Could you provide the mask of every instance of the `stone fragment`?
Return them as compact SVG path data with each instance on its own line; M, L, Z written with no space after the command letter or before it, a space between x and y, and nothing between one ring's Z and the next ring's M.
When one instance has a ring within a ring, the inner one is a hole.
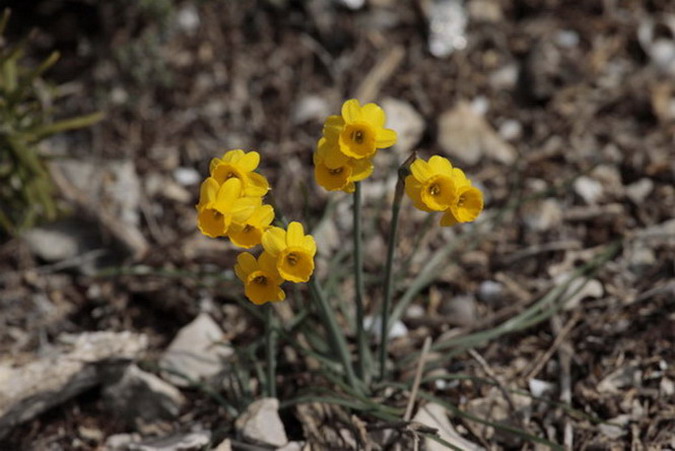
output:
M601 423L598 427L601 433L608 438L613 440L617 440L628 433L628 429L627 428L628 424L631 420L631 416L627 414L623 414L608 420L606 423Z
M114 414L132 421L142 420L146 422L153 422L159 420L176 418L185 402L183 395L174 387L153 374L144 371L133 364L126 368L120 379L113 384L107 386L103 392L104 399Z
M504 289L503 285L499 282L494 281L490 280L482 281L479 286L477 295L479 300L484 303L493 305L496 304L500 304L504 296Z
M591 205L597 203L602 196L604 191L601 183L587 176L580 176L575 181L573 185L575 193L583 199L585 203Z
M53 354L19 367L9 367L0 365L0 438L19 423L30 420L44 411L100 384L111 369L120 365L124 365L140 356L147 346L147 336L126 332L93 332L76 335L61 335Z
M105 445L105 450L116 451L128 450L132 443L137 443L141 442L141 435L137 433L122 433L109 436L106 440Z
M438 430L438 436L445 441L460 449L468 451L476 451L483 450L484 448L463 438L453 427L448 418L447 411L443 406L433 403L428 403L419 409L413 419L413 421ZM448 450L446 446L426 437L424 441L426 451L443 451Z
M528 384L530 392L534 397L541 397L548 394L555 392L556 385L552 383L545 381L533 378L528 380Z
M323 96L319 95L307 95L300 98L295 104L291 116L292 122L297 125L312 121L321 122L325 120L330 113L330 108L329 104Z
M505 142L482 116L476 113L467 102L460 102L454 108L443 113L439 119L439 133L438 140L439 144L450 157L452 161L457 160L464 164L475 165L481 158L486 157L505 164L510 164L514 162L517 155L514 147Z
M195 432L175 434L171 436L148 440L138 443L130 443L127 450L134 451L192 451L203 450L210 444L211 434L209 431L199 431Z
M223 332L209 314L202 313L191 322L180 330L165 352L160 360L160 366L162 370L162 377L177 386L188 386L195 382L215 376L224 369L224 360L232 355L233 351L223 343Z
M525 208L523 218L526 227L532 231L539 232L550 230L560 225L563 220L563 210L560 202L556 199L551 198L531 204L531 206Z
M589 298L600 298L604 293L604 289L602 283L596 279L592 279L588 280L582 277L579 277L570 282L565 291L561 296L561 299L566 300L563 308L566 312L572 310L578 307L582 299ZM555 280L557 284L566 284L571 274L569 273L564 273L557 276Z
M232 451L232 448L231 441L228 437L228 439L224 439L214 450L215 451Z
M649 178L643 178L627 186L625 191L628 198L636 204L640 204L650 195L654 188L654 182Z
M425 122L422 116L407 102L394 98L388 97L382 100L381 105L386 114L387 120L386 127L397 131L397 141L393 148L400 156L405 156L418 144L425 130Z
M235 426L245 440L250 442L277 447L283 447L289 442L282 422L278 414L279 403L276 398L263 398L250 404L246 410L236 421Z
M441 304L441 312L445 315L449 317L453 324L462 327L470 326L475 323L477 316L476 300L473 296L465 295L459 295Z
M606 376L597 384L597 391L600 393L620 393L625 387L637 387L641 386L642 376L642 370L636 365L632 364L628 364L625 366L617 369Z
M177 183L183 186L190 186L198 184L202 178L201 174L194 168L190 167L176 167L173 172L173 176Z

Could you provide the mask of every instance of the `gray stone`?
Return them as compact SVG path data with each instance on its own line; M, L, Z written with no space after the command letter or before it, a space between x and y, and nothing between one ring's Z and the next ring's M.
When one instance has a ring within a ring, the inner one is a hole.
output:
M484 117L474 111L468 103L460 102L454 108L443 113L439 119L439 133L438 140L439 144L452 159L456 159L465 164L472 165L478 163L483 156L505 164L513 163L517 155L515 149L501 138Z
M556 199L546 199L534 204L524 212L523 219L526 226L529 229L536 232L543 232L559 226L563 219L563 210L560 202Z
M441 304L441 312L448 317L452 322L452 324L463 327L472 325L476 321L477 315L476 301L473 296L463 295L454 297L447 302Z
M628 198L636 204L641 204L645 200L648 195L650 195L654 188L654 182L649 178L642 178L626 187L626 194Z
M224 360L232 355L233 351L223 343L223 332L209 314L202 313L191 322L180 330L161 358L160 363L163 378L178 386L188 386L195 382L213 377L224 369Z
M400 156L407 154L418 144L425 130L425 122L422 116L409 103L395 98L388 97L382 100L381 104L386 114L387 120L386 127L397 131L397 141L393 148Z
M500 304L504 296L504 288L502 284L498 282L490 280L481 282L479 286L478 293L478 298L479 300L488 304Z
M106 387L103 393L104 400L116 415L131 420L142 420L148 422L152 422L163 419L171 419L176 417L185 403L185 399L179 390L153 374L143 371L132 363L124 372L121 378L115 383Z
M245 440L250 442L279 447L283 447L288 443L288 439L285 430L278 413L279 403L276 398L263 398L250 404L246 410L236 421L235 426Z
M330 108L329 104L323 96L317 95L307 95L300 98L295 104L291 116L292 122L297 125L313 120L319 122L323 121L330 113Z
M92 332L75 335L63 335L59 337L59 344L55 346L53 354L19 367L0 366L0 438L19 423L32 419L44 411L65 401L103 382L110 370L137 358L147 348L147 336L125 332Z

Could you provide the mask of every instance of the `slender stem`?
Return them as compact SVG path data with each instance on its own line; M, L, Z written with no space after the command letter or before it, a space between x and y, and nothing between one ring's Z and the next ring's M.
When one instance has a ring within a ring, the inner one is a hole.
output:
M352 388L359 393L362 393L361 385L356 376L353 368L350 355L345 337L338 324L333 311L327 301L315 276L308 283L313 298L319 308L319 311L323 321L328 330L334 350L341 360L347 379Z
M357 371L360 378L364 379L367 373L366 368L366 361L367 345L364 330L364 303L363 262L361 220L361 189L360 182L356 182L355 187L353 205L353 234L354 256L354 270L356 297L355 299L356 309L356 326L358 353L358 362Z
M388 240L387 256L385 269L384 290L384 300L382 305L381 318L380 349L380 380L384 380L386 372L386 365L388 334L388 318L391 302L393 287L393 265L396 243L396 236L398 228L398 219L404 191L404 180L409 171L409 167L416 157L416 153L414 151L410 156L401 166L398 172L398 176L392 208L392 215Z
M267 396L272 398L276 398L276 376L275 341L273 319L273 306L269 303L264 306L265 314L265 339L266 361Z

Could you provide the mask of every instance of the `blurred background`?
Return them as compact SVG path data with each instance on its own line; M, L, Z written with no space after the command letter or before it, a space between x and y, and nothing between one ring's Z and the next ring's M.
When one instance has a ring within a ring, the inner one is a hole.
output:
M572 0L256 0L154 0L99 2L92 0L3 1L12 12L4 33L3 52L23 42L19 73L28 74L57 50L61 59L29 84L35 91L17 111L17 125L36 113L47 125L78 116L92 121L48 133L41 127L28 141L47 176L49 203L22 202L29 183L13 169L2 170L0 208L8 219L0 234L0 382L18 368L64 352L63 337L76 341L92 331L143 334L144 341L116 350L151 373L185 325L221 329L222 340L242 349L259 336L260 324L233 300L243 294L231 271L237 253L227 241L207 239L197 231L194 205L211 159L234 147L261 152L261 172L270 180L276 204L286 217L302 221L315 232L319 248L318 274L348 301L353 291L349 248L351 198L343 193L327 193L314 183L311 156L325 118L349 98L380 103L400 139L394 148L378 152L374 176L363 184L368 313L377 312L396 167L415 149L424 158L440 153L467 172L486 194L486 210L479 223L445 230L405 201L401 216L397 283L399 299L421 272L431 276L411 297L392 338L394 358L418 350L425 335L439 339L492 328L527 308L599 255L606 257L585 283L567 284L564 306L547 320L479 346L481 357L463 353L437 371L498 378L501 383L567 404L589 416L614 422L606 426L548 404L503 399L500 392L482 384L431 384L441 394L471 412L502 422L518 417L520 425L534 434L581 449L674 448L675 230L675 7L671 1ZM2 449L95 449L124 433L135 434L129 441L197 430L228 436L233 420L217 399L194 387L172 393L175 406L138 424L132 407L114 404L98 381L46 405L52 409L16 420L19 400L0 395L0 426ZM0 160L8 168L16 136L5 106L12 104L6 59L4 63ZM511 436L460 425L460 431L480 445L497 449L525 446ZM308 439L301 414L282 414L290 439ZM298 368L282 367L280 378L302 384ZM354 306L344 302L346 318Z

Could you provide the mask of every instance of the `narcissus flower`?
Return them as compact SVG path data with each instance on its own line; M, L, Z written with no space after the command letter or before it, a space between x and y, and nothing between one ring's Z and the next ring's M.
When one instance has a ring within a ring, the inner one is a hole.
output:
M293 282L307 282L310 278L314 270L314 258L317 249L314 238L310 235L305 235L303 227L299 222L291 222L288 226L287 230L277 227L271 227L263 234L262 243L265 252L275 258L276 267L283 279Z
M269 190L269 184L265 177L257 173L253 172L258 166L260 160L260 156L256 151L247 152L237 149L228 151L223 155L222 159L214 158L210 164L210 172L212 177L220 184L231 178L238 178L241 182L244 195L248 197L263 197Z
M411 175L407 176L405 180L405 189L407 194L411 199L415 207L424 211L445 211L441 221L441 226L449 226L457 223L470 222L476 219L483 208L483 201L482 192L473 186L462 170L453 167L447 159L439 156L432 156L428 162L421 159L415 160L410 166Z
M236 178L231 179L220 185L213 177L209 177L202 184L200 190L200 199L196 208L198 212L198 228L204 234L213 238L227 235L228 229L233 222L244 222L261 203L261 197L241 197L242 191L242 182Z
M482 192L477 188L472 186L470 181L461 169L453 168L453 177L455 181L456 191L455 201L445 213L441 219L441 226L451 226L460 223L471 222L475 220L482 211L484 204Z
M341 190L349 193L353 192L355 188L354 183L363 180L373 173L373 166L371 160L366 158L359 160L348 158L340 166L328 166L326 159L326 155L331 150L320 142L318 148L313 157L315 167L314 172L317 183L325 189L330 191ZM340 153L336 146L335 152ZM320 139L325 142L325 137Z
M242 222L233 221L229 229L228 234L231 241L236 245L247 249L255 246L261 243L262 236L265 230L269 227L275 216L272 205L261 205L255 209L249 218Z
M270 254L264 253L259 256L257 260L254 256L247 252L239 254L234 270L237 276L244 284L246 297L252 302L258 305L270 302L275 302L285 300L285 292L279 287L283 281L276 268L276 261Z
M392 146L396 141L396 132L390 129L385 129L386 116L382 108L372 102L361 106L358 100L352 99L347 101L342 105L341 116L333 116L329 117L324 128L324 136L329 140L337 138L339 149L345 156L358 159L373 157L377 149Z

